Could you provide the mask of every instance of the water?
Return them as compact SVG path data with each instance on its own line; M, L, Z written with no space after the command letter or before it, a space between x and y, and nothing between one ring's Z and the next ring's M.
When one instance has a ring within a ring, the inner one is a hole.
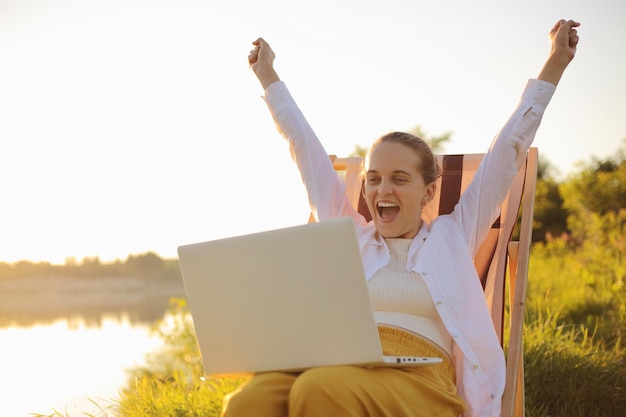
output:
M126 315L102 316L97 324L77 318L57 320L42 324L0 326L0 417L32 417L32 413L52 414L55 410L65 416L76 417L90 413L98 416L103 414L99 407L108 407L118 396L118 390L124 387L127 380L126 370L144 363L146 354L155 351L161 344L160 340L150 333L150 325L146 323L132 323Z

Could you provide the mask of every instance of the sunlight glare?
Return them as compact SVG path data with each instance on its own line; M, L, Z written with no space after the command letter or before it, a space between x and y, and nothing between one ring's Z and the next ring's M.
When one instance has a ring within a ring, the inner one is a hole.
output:
M101 328L89 327L79 321L60 320L48 325L42 324L28 328L12 327L0 329L0 367L3 377L0 383L0 391L11 394L0 397L0 416L26 417L30 413L50 413L52 408L72 414L72 410L78 413L94 406L89 400L107 401L116 398L118 390L126 384L126 373L119 369L128 369L142 364L146 354L162 344L150 331L149 326L135 326L126 318L119 319L103 317Z

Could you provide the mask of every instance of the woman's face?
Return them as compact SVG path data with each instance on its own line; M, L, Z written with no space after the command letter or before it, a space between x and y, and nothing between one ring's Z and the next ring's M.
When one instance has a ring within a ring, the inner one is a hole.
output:
M421 215L424 204L433 198L435 190L435 183L425 184L421 173L418 169L421 165L420 157L414 150L404 144L389 142L382 142L371 149L365 162L365 197L368 207L378 231L384 238L412 238L416 236L422 224Z

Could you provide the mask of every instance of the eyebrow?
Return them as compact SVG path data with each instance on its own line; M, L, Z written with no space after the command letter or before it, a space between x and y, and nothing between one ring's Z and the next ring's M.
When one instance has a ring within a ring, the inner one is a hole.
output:
M406 171L402 170L395 170L391 172L393 173L391 174L403 174L408 176L412 176L412 174ZM365 173L368 174L378 174L378 171L376 170L369 170Z

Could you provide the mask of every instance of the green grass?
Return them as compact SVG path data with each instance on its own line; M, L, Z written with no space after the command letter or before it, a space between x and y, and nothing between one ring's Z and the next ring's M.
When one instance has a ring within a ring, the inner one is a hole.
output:
M110 405L106 405L100 404L93 400L89 399L89 400L95 407L97 414L90 413L84 412L80 413L85 417L112 417L116 415L114 412L115 407L115 403L112 401L110 401ZM66 412L63 412L53 409L51 414L43 414L33 413L32 416L35 417L67 417L70 415Z
M525 353L525 380L527 415L531 417L605 417L626 415L626 350L623 343L626 332L626 290L621 283L625 279L621 253L603 248L583 248L577 251L570 251L564 241L558 240L542 245L533 246L530 265L524 333Z
M537 417L556 417L575 416L602 417L626 415L626 365L624 361L624 349L617 344L608 349L602 341L597 340L589 330L581 326L559 325L558 314L547 314L526 326L525 334L525 380L527 415Z
M165 343L163 349L148 357L147 366L133 371L127 388L123 390L117 403L118 417L148 416L159 417L194 417L219 416L224 396L240 385L243 380L227 378L223 379L206 378L203 374L199 351L189 313L184 300L172 300L170 311L155 329Z

